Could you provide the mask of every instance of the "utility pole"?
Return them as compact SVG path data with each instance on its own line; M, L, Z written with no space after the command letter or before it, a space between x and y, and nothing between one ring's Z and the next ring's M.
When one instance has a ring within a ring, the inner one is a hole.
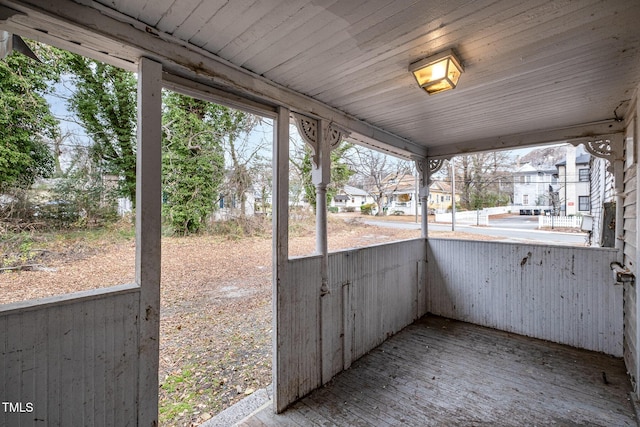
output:
M450 161L451 171L451 183L452 205L452 231L455 231L455 220L456 210L455 187L455 174L454 161L454 157L452 157Z
M415 189L413 197L414 198L415 212L415 223L419 222L418 216L419 214L419 210L418 203L420 199L419 198L418 178L419 172L418 174L417 168L415 168L414 179L414 189Z

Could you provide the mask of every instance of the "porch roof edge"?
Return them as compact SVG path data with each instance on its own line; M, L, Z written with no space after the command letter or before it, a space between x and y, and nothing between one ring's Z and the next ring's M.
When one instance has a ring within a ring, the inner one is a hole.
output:
M517 134L464 142L457 144L428 148L428 158L449 158L453 156L464 154L470 154L478 152L522 148L531 146L567 142L577 144L616 134L624 133L625 126L624 121L606 120L598 122L582 124L564 128L542 130L521 134Z

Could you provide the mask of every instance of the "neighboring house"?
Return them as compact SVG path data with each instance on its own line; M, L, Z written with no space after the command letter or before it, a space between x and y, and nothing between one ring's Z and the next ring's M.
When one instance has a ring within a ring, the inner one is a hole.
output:
M452 205L451 198L452 193L451 189L451 185L441 181L434 181L429 188L428 208L431 211L439 213L444 213L451 209ZM456 193L456 202L460 202L460 196Z
M384 198L383 205L387 214L416 214L416 178L412 175L406 175L395 181L390 181L389 189L392 190L389 195ZM418 200L418 206L420 206L420 201Z
M552 166L547 166L535 167L527 163L518 168L513 174L513 204L517 212L518 208L531 210L539 206L539 210L553 210L555 202L553 195L552 186L557 185L557 170Z
M590 154L584 153L576 156L575 147L569 146L567 149L567 156L565 160L556 164L558 177L557 184L553 188L558 197L561 216L575 215L580 214L589 214L591 210L590 189Z
M330 206L336 207L341 211L345 211L353 209L356 210L360 208L360 206L374 202L373 197L366 191L353 186L345 185L335 196L332 200Z
M416 214L416 200L415 177L411 176L407 176L398 183L398 187L388 199L386 206L388 214L398 214L402 211L402 214ZM451 209L452 205L452 194L450 185L442 181L435 181L429 186L428 205L429 213L443 213ZM421 203L418 197L417 204L419 216L421 214L420 209ZM460 200L459 194L456 194L456 202Z

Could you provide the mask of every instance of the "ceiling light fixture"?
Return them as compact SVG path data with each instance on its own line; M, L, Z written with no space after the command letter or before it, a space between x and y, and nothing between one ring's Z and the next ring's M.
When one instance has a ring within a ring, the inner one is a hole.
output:
M411 64L409 69L414 75L420 87L424 89L429 95L456 88L461 74L464 70L460 62L451 48L440 53Z

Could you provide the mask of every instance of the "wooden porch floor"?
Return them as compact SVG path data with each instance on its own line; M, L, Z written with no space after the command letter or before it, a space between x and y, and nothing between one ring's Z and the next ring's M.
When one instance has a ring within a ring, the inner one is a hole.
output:
M477 426L484 425L505 426L542 425L637 426L634 411L629 398L631 388L622 359L490 329L466 323L428 316L411 325L353 364L351 368L336 377L327 385L307 396L280 415L273 414L272 406L268 404L238 425L247 427L272 426Z

